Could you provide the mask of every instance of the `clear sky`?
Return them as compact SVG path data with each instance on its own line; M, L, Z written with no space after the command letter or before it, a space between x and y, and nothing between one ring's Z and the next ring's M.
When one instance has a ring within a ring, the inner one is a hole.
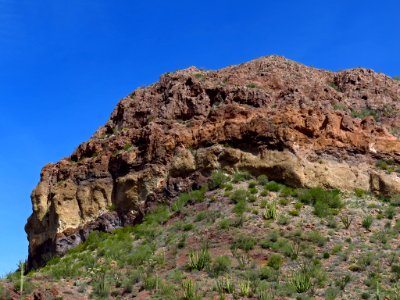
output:
M41 167L50 162L55 162L71 153L78 144L88 139L97 128L105 123L117 102L137 87L157 81L160 74L194 65L202 68L215 69L270 54L277 54L315 67L336 70L362 66L393 76L400 75L400 1L354 1L350 0L320 1L233 1L186 1L80 0L0 0L0 217L0 275L16 268L18 261L27 257L27 240L23 227L31 211L30 192L38 182Z

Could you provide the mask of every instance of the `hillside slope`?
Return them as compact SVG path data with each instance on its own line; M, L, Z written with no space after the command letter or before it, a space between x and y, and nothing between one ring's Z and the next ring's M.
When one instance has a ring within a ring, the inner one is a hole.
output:
M296 189L268 180L265 174L253 179L248 173L238 171L229 176L220 171L214 171L207 187L178 195L170 208L164 205L153 207L141 224L118 229L112 233L92 232L84 243L69 252L62 258L53 258L46 267L29 274L24 280L24 298L31 299L262 299L400 299L400 237L400 195L379 199L363 190L357 190L353 193L334 190L328 191L318 188L306 189ZM2 282L4 299L18 299L20 280L19 273L14 273Z

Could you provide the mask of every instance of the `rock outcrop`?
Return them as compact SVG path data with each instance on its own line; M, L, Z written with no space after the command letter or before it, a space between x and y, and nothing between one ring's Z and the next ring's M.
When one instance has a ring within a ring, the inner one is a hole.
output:
M168 202L179 193L202 183L212 170L221 168L227 171L246 170L254 174L265 174L275 180L297 187L320 186L345 190L360 188L387 196L400 192L400 178L396 170L390 174L376 167L377 160L387 161L394 165L400 163L400 82L367 69L354 69L335 73L308 67L281 57L271 56L215 71L205 71L192 67L184 70L162 75L159 82L145 88L138 89L119 103L107 123L96 132L90 140L80 145L71 156L43 168L40 182L31 194L33 211L26 226L29 242L29 268L38 267L54 255L61 255L85 239L91 230L109 231L115 228L140 222L147 209L158 202Z

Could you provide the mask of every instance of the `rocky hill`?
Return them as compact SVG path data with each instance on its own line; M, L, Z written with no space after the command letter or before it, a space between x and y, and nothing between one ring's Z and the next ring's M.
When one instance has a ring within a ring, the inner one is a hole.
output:
M169 203L180 193L203 185L213 170L221 169L228 173L246 171L255 176L262 175L293 187L320 187L345 191L360 189L387 197L400 192L399 162L400 158L400 82L368 69L353 69L335 73L308 67L278 56L270 56L215 71L205 71L194 67L162 75L159 82L147 87L138 89L119 103L107 123L96 132L90 140L80 145L71 156L43 168L40 182L32 193L33 212L26 225L29 242L28 269L40 267L54 255L62 255L85 240L92 230L108 231L141 222L146 211L161 203Z

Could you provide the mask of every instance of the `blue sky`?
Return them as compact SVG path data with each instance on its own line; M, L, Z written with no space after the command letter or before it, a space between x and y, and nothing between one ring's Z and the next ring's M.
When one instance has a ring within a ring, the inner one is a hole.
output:
M270 54L279 54L308 65L334 70L363 66L392 76L400 74L400 2L396 1L217 1L193 1L66 0L0 0L0 235L0 275L16 268L18 261L27 257L27 242L23 227L31 211L30 192L38 182L41 167L69 155L78 144L88 139L97 128L104 124L118 101L137 87L157 81L160 74L194 65L202 68L215 69Z

